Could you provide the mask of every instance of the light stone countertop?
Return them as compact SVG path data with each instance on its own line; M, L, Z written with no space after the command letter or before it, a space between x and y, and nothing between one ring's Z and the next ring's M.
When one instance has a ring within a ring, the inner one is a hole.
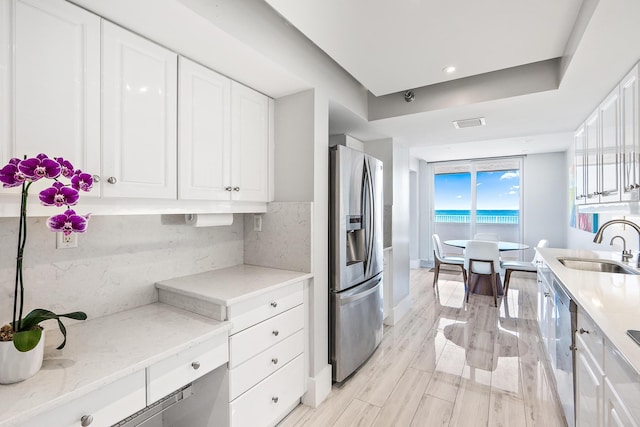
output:
M162 281L156 283L157 288L206 301L227 307L233 304L252 298L269 291L311 278L313 274L249 265L239 265L235 266Z
M55 350L62 336L54 331L50 325L46 327L45 355L42 369L34 376L22 382L10 385L0 385L0 426L17 426L33 416L62 405L166 358L209 339L217 334L227 334L232 324L214 320L160 303L154 303L114 314L77 323L67 327L67 344L63 350Z
M578 270L567 268L556 259L560 257L593 258L620 261L620 252L542 248L537 248L538 253L542 256L552 272L560 281L569 295L576 303L598 326L602 331L604 335L615 347L631 367L640 374L640 347L625 333L629 329L635 329L640 330L640 275L605 273ZM627 265L635 267L635 263Z

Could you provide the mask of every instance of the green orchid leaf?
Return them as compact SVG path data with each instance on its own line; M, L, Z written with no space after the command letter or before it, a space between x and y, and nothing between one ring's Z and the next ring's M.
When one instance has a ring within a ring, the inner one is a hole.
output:
M13 342L16 349L21 352L26 352L36 347L40 340L42 335L42 329L36 327L36 328L28 330L24 330L16 333L13 336Z
M86 320L87 316L86 313L80 311L63 314L56 314L48 310L42 309L34 309L21 320L21 331L30 329L36 326L41 322L46 320L55 319L57 320L59 327L63 335L63 342L56 349L62 349L66 344L66 329L60 318L64 317L76 320Z

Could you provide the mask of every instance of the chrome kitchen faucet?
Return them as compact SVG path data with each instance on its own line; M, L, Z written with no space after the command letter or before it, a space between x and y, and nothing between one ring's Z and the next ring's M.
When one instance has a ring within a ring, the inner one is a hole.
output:
M598 230L593 240L594 243L601 243L603 238L603 233L605 229L614 224L624 224L628 225L634 229L638 233L639 245L639 254L636 263L636 267L640 267L640 226L628 220L624 219L614 219L604 223ZM623 260L625 259L624 250L623 251Z

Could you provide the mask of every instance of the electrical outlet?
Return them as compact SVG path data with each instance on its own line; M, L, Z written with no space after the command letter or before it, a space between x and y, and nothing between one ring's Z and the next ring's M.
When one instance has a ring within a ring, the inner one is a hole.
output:
M262 216L257 214L254 214L253 218L254 220L254 228L253 226L254 231L259 232L263 231L262 230Z
M72 233L68 235L64 235L62 232L56 232L56 249L74 248L78 246L77 235L76 233Z

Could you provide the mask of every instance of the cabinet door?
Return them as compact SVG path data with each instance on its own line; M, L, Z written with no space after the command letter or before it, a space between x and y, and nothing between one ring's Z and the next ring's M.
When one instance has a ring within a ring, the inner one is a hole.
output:
M176 155L177 95L177 54L108 22L102 21L103 37L103 104L103 195L107 197L126 197L175 199L177 195Z
M617 87L602 103L599 108L600 114L600 130L599 177L599 186L600 202L612 202L620 200L619 170L618 166L619 142L619 92Z
M232 83L232 199L240 201L268 201L269 164L269 101L267 97L253 90L235 82Z
M620 398L614 387L608 379L605 379L604 384L604 425L607 427L638 427L638 425L630 414L625 405Z
M0 33L0 42L3 50L0 59L0 91L2 100L0 104L0 164L4 164L12 157L34 156L39 153L44 153L52 157L63 157L71 161L76 167L93 174L100 174L100 21L98 17L65 1L59 0L21 0L16 2L4 1L0 8L3 29ZM100 195L97 186L89 195Z
M598 427L603 425L603 397L604 399L603 382L604 374L588 350L586 344L580 335L576 335L576 376L575 380L576 388L576 426L587 427Z
M586 173L585 163L586 161L585 138L585 133L584 126L582 125L574 135L575 163L575 204L584 204L586 201L586 191L585 187Z
M637 199L638 186L640 185L640 163L638 160L640 140L640 115L639 100L640 92L638 83L639 77L639 68L637 64L632 70L622 81L620 85L620 97L621 121L620 128L621 132L622 168L622 200L628 200Z
M180 121L179 132L179 199L206 200L230 200L231 186L230 93L231 83L229 79L183 57L180 57L179 112Z
M599 163L599 155L598 151L599 141L599 112L597 111L589 117L585 123L585 127L586 177L585 181L587 198L586 203L598 203L599 201L598 169Z

